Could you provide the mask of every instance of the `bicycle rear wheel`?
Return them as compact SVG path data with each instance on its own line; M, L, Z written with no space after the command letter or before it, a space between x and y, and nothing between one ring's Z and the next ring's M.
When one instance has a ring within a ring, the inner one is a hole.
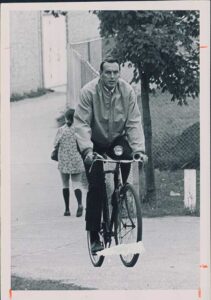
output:
M89 254L92 264L96 267L100 267L102 264L104 260L104 256L100 255L102 256L95 254L93 254L91 250L91 246L90 231L87 231L87 241Z
M139 199L137 194L133 186L127 183L122 189L121 194L121 199L119 205L117 220L117 224L116 241L117 244L125 244L134 243L142 240L142 222L141 207ZM124 255L120 255L121 260L126 267L133 267L136 263L140 254L134 253L132 254Z

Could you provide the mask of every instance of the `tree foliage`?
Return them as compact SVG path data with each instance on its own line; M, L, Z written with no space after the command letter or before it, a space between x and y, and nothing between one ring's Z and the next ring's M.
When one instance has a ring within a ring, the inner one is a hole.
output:
M131 62L134 67L134 74L133 81L137 82L143 75L147 76L150 83L155 83L163 92L167 90L172 94L172 100L178 99L180 103L186 103L186 97L190 96L194 97L198 96L199 90L199 46L198 42L199 30L199 11L94 11L100 20L100 30L101 36L108 38L112 36L115 40L116 46L113 54L117 55L122 63Z
M43 11L47 14L53 15L56 19L57 18L60 16L66 16L67 15L67 11L57 10L45 10Z

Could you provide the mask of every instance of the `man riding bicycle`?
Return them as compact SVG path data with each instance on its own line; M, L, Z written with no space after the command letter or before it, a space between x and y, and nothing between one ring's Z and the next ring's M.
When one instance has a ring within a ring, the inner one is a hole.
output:
M99 239L100 223L101 219L103 199L107 196L106 192L105 179L103 171L103 162L97 161L94 165L89 173L90 167L93 161L93 151L101 154L105 153L113 159L131 159L135 155L144 156L145 148L145 143L141 120L141 115L137 103L137 99L134 91L130 85L122 79L120 79L120 64L116 59L108 58L101 63L100 68L100 77L93 80L87 84L81 89L80 100L74 115L75 131L78 146L84 162L89 187L88 188L86 208L86 230L90 231L91 239L91 248L92 252L101 251L103 247ZM123 183L126 183L130 170L130 164L122 164L121 167ZM112 149L117 145L123 146L123 154L117 157Z

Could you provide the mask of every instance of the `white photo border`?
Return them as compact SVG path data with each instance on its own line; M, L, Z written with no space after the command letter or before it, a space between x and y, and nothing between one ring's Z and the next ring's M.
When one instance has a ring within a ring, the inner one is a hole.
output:
M80 299L88 300L103 299L118 299L125 300L129 299L138 300L138 299L147 300L159 299L166 300L192 300L201 299L206 300L210 299L210 209L210 106L210 14L210 1L137 1L123 2L92 2L36 3L2 4L1 7L1 295L3 300L28 300L49 299L53 300ZM50 9L75 10L124 10L128 9L133 10L200 10L200 16L200 108L200 164L201 168L200 175L200 261L199 269L200 275L200 286L193 290L167 290L113 291L11 291L11 234L10 229L11 225L10 206L10 100L10 53L9 30L9 12L13 10L52 10Z

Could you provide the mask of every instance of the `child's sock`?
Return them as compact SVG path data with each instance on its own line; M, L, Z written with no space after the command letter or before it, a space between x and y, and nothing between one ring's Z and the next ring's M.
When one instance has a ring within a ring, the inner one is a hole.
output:
M69 211L69 188L63 188L63 196L65 204L65 211Z
M78 204L79 205L83 204L82 203L82 193L80 189L76 189L74 190L75 194Z
M83 213L82 198L82 193L80 189L76 189L74 190L75 194L75 195L77 199L78 204L78 208L76 214L77 217L81 217Z

